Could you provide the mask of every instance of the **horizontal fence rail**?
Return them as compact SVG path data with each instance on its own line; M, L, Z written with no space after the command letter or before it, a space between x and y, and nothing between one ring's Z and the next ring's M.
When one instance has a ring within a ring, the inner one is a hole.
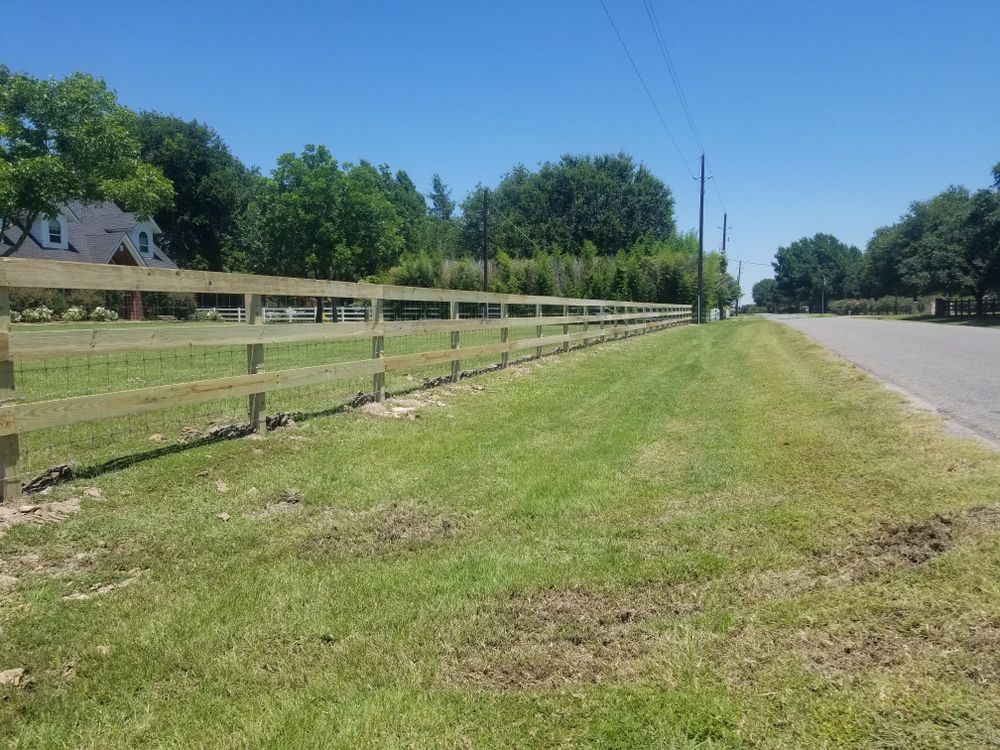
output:
M568 352L572 345L584 345L690 323L692 306L489 293L235 274L0 258L0 466L4 501L21 495L19 436L36 431L236 397L246 398L250 429L264 431L265 393L370 377L372 400L383 400L387 374L437 365L450 365L450 381L461 378L461 361L489 358L500 368L509 364L511 353L526 352L540 356L546 347ZM25 325L10 331L10 293L15 288L106 291L132 293L214 293L244 296L244 306L225 308L226 322L212 324L179 322L160 325L125 323L57 330ZM15 376L17 364L97 356L145 356L157 352L194 352L229 347L246 347L246 367L242 374L139 387L111 382L109 392L53 398L19 398ZM265 370L267 346L324 345L370 341L370 351L351 350L352 360ZM264 307L266 298L304 297L322 301L311 307ZM410 342L397 353L386 350L386 340ZM463 333L472 339L463 347ZM511 337L512 329L525 335Z

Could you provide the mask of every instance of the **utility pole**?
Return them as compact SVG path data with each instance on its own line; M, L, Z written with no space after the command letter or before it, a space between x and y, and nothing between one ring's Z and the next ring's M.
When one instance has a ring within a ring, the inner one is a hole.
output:
M483 292L487 291L488 285L488 245L489 199L489 188L484 188L483 204L482 211L482 223L483 227L482 244L483 278Z
M740 284L742 265L742 259L738 263L737 287L739 288ZM734 317L738 315L739 303L739 298L737 298L734 307Z
M727 273L728 267L726 255L727 227L727 213L724 211L724 220L722 229L723 233L721 250L723 266ZM723 312L722 304L720 299L719 311L721 320Z
M705 156L702 152L701 159L700 182L699 236L698 248L697 283L697 313L696 322L699 324L703 323L702 318L703 296L704 292L703 285L703 262L704 240L704 207L705 185Z

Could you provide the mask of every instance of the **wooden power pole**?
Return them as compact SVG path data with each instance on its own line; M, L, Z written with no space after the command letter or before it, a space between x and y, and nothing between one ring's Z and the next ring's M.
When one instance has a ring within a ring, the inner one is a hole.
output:
M704 293L703 282L704 220L705 173L705 156L702 152L701 159L700 182L699 234L698 247L697 282L697 310L696 323L701 324L702 322L703 297Z
M484 188L483 204L482 211L482 223L483 227L482 244L483 280L483 285L482 289L485 293L488 289L488 233L489 211L489 188Z

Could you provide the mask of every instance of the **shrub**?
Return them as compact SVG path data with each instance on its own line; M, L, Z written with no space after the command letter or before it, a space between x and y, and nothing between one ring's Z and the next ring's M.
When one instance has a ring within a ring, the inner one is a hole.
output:
M53 318L53 313L51 309L43 305L37 307L29 308L22 311L21 316L23 322L36 323L43 323L50 322Z
M69 290L66 294L66 301L69 306L82 308L84 310L92 310L96 307L103 306L112 308L117 306L114 302L110 301L109 297L111 293L98 290Z
M60 317L67 310L69 306L62 291L58 290L53 290L49 296L49 300L46 306L50 308L56 317Z
M168 294L166 302L167 304L167 311L172 314L179 320L190 320L195 313L197 308L196 300L194 294Z
M222 321L223 319L220 313L215 310L207 309L197 309L193 315L193 319L197 321Z
M22 316L20 312L16 311L11 311L11 323L22 323Z
M61 316L61 320L69 322L76 322L85 320L87 316L85 309L77 306L73 306L68 308Z
M99 322L110 322L117 321L119 317L118 313L101 306L98 306L92 311L90 316L91 320Z
M10 300L11 308L15 310L22 311L32 308L36 308L47 305L51 300L54 290L31 288L12 288L10 294Z

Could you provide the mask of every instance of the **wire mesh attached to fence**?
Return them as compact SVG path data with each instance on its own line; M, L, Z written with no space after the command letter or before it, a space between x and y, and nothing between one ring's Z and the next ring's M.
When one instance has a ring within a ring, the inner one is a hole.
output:
M11 286L0 286L0 336L6 343L7 360L0 358L0 456L6 498L20 491L20 482L55 464L71 463L84 472L131 455L155 453L212 437L242 434L263 426L265 414L317 414L388 392L398 393L504 365L513 360L560 351L606 339L689 322L690 306L533 297L276 278L6 259L0 260L0 276ZM121 316L100 304L82 312L68 306L58 321L10 323L9 306L26 288L70 300L118 302Z

